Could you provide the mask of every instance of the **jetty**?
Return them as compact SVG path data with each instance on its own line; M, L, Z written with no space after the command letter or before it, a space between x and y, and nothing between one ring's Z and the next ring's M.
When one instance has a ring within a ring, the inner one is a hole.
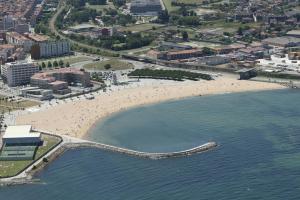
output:
M65 145L65 147L70 148L81 148L86 147L97 148L110 151L137 157L151 159L163 159L175 157L180 157L187 156L198 153L202 152L207 151L217 146L218 145L214 142L208 142L202 145L186 150L174 152L158 153L153 153L137 151L119 147L98 143L89 142L85 143L70 143Z
M25 169L19 173L15 176L0 179L0 185L9 185L22 184L33 183L34 181L32 178L35 173L41 170L49 163L54 160L59 156L69 149L84 148L97 148L102 150L114 152L128 155L146 159L152 159L154 160L188 156L199 153L205 152L214 148L218 146L216 142L208 142L199 146L189 149L181 151L161 153L156 153L144 152L123 148L105 144L77 138L66 136L58 136L62 138L62 142L58 144L55 148L45 154L44 156L37 160ZM52 134L45 131L39 131L46 134Z

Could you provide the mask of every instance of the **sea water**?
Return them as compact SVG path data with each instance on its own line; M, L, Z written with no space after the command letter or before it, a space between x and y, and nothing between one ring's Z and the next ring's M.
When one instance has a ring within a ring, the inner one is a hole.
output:
M143 159L97 149L83 149L69 150L36 176L41 181L36 184L7 187L0 188L0 200L23 200L36 199L45 200L60 199L64 200L95 199L128 199L132 200L155 199L171 200L178 199L268 199L272 200L291 199L300 199L300 90L285 90L242 93L197 97L136 108L114 115L97 124L91 131L89 138L100 142L136 150L152 152L167 152L187 149L213 140L220 145L215 149L207 152L186 157L157 160Z

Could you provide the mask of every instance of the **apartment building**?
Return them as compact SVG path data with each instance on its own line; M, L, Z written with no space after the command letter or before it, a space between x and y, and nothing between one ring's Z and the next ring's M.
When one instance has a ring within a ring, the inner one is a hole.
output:
M7 64L1 66L1 75L4 81L5 82L9 85L7 86L13 87L22 85L27 84L30 82L30 77L39 71L39 70L38 66L34 65L33 63L29 63L25 61L18 61L20 62L5 63Z
M46 58L58 56L66 55L70 54L71 49L70 48L70 44L68 41L64 40L59 40L57 41L47 41L39 42L34 45L33 46L31 52L31 57L34 59Z
M24 51L26 52L30 52L31 48L34 43L33 41L26 37L16 32L9 32L7 33L6 34L6 39L9 44L17 45L18 46L23 47Z

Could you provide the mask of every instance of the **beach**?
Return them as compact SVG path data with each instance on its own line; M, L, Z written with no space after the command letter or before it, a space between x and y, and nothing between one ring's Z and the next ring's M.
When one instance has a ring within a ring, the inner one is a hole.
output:
M140 85L139 87L123 88L96 95L94 99L90 100L85 99L55 105L45 109L38 110L34 112L24 113L18 116L16 120L16 124L31 124L34 129L45 131L60 135L65 135L80 138L84 138L87 134L90 128L97 122L114 113L138 106L172 100L195 96L211 95L229 93L266 90L281 89L285 88L284 86L274 83L270 83L239 80L233 77L219 77L215 80L209 81L187 81L183 82L167 81L165 83L153 80L151 84Z

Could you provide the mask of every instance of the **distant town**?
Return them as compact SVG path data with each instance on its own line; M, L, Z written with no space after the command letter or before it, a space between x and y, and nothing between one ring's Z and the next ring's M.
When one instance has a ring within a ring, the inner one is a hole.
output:
M169 81L181 82L186 81L212 81L228 74L235 76L233 82L227 82L222 79L219 84L228 86L228 92L240 91L233 86L245 83L236 79L278 83L285 86L300 87L300 0L294 0L143 0L1 0L0 5L0 61L1 69L0 92L0 128L5 134L0 135L2 146L0 153L0 160L27 160L18 170L10 163L6 167L11 169L0 175L6 178L15 175L32 163L28 161L33 161L41 158L61 143L62 138L47 133L54 130L61 135L80 137L82 133L75 134L76 128L86 132L92 121L101 118L97 115L85 122L79 115L70 121L72 128L59 128L38 121L40 116L21 121L20 126L14 123L21 112L33 113L37 110L46 110L51 106L78 101L90 100L96 108L100 108L95 99L99 95L130 88L144 86L159 87ZM180 85L181 88L192 91L181 96L171 89L156 91L155 95L166 96L163 100L170 98L180 98L185 96L202 95L192 87L186 88ZM118 111L136 104L132 96L122 94L126 100L134 103L109 110L105 115ZM160 100L146 96L145 103L152 103ZM212 94L223 92L215 84ZM256 90L260 85L251 88L244 84L247 90ZM82 127L75 123L78 118L83 121ZM48 128L45 133L39 130L41 125ZM75 113L65 114L65 119L73 117ZM260 88L273 89L274 85ZM75 104L81 109L80 104ZM153 80L149 84L148 79Z

